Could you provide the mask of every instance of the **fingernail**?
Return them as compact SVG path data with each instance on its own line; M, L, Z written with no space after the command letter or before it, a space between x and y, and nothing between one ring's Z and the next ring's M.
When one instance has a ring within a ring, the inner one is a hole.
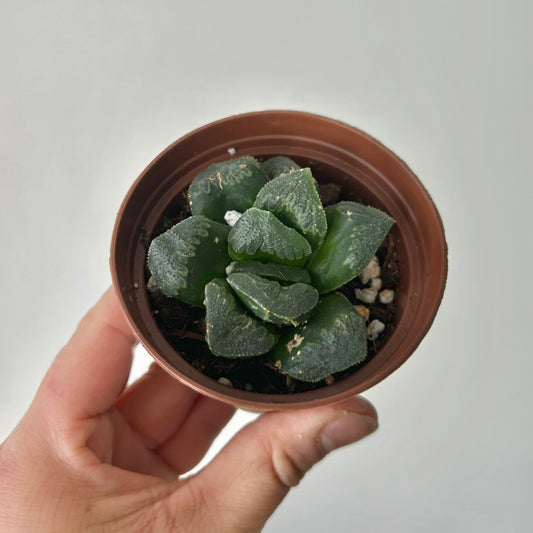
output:
M363 415L355 413L348 412L325 426L322 430L320 435L320 439L323 450L327 453L338 448L352 443L365 437L375 431L378 426L377 420L373 417Z

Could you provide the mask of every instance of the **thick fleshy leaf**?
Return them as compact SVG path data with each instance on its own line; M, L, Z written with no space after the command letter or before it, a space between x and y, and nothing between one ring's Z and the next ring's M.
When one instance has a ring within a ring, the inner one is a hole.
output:
M267 181L264 171L257 160L250 156L245 156L214 164L198 174L189 187L188 192L192 215L203 215L218 222L224 223L224 216L227 211L235 211L242 212L252 206L258 192Z
M227 282L223 279L217 278L207 284L205 288L206 314L206 340L212 353L218 356L230 358L240 358L256 356L266 353L275 344L277 337L274 328L263 323L259 320L248 315L238 302Z
M257 261L239 261L231 264L226 273L248 273L255 274L264 278L275 280L285 283L311 283L311 278L309 272L303 268L272 263L264 263Z
M306 168L282 175L268 182L259 192L253 206L271 212L286 225L299 231L309 242L315 251L323 241L327 231L326 217L317 190L316 183L309 168Z
M310 260L307 266L312 278L313 285L322 293L330 292L348 282L363 271L372 258L393 224L394 220L384 212L372 207L348 201L344 201L326 208L328 227L328 232L323 244Z
M288 173L301 168L299 165L289 158L284 156L274 156L262 162L261 164L269 180L273 179L283 174Z
M246 308L263 321L279 324L290 324L297 325L307 318L310 312L317 304L319 297L318 291L310 285L303 283L296 283L285 287L276 281L264 279L257 275L248 273L233 273L228 276L227 281Z
M334 373L339 372L363 361L367 355L366 329L363 320L348 300L340 294L331 294L321 299L308 322L288 331L281 336L279 341L268 356L269 360L282 372L296 379L309 382L317 382Z
M231 260L228 254L227 245L227 239L229 232L229 227L202 216L191 216L177 224L153 240L150 245L147 260L149 269L157 285L165 295L177 298L186 303L195 306L202 306L204 298L204 290L206 283L225 274L225 268Z
M270 212L251 207L243 214L230 231L228 238L230 256L236 261L247 260L253 260L271 262L289 265L300 266L304 264L312 251L308 241L295 230L286 226Z

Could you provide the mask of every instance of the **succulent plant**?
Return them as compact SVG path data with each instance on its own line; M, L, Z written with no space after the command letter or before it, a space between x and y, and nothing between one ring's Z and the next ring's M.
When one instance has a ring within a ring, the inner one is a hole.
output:
M153 239L149 248L147 262L154 282L164 294L196 307L206 307L206 340L213 356L231 358L262 357L281 372L301 381L316 382L364 361L367 356L367 341L364 321L346 297L334 291L360 274L371 260L393 223L392 218L378 209L349 201L343 201L324 208L319 197L316 183L309 168L300 168L295 162L284 156L273 157L261 163L251 156L243 156L209 166L194 179L188 191L192 215Z

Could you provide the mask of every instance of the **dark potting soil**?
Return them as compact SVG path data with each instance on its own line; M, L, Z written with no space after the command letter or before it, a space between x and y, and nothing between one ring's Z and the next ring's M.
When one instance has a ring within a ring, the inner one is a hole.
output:
M368 355L365 361L319 382L313 383L304 382L285 376L264 360L261 356L241 359L230 359L214 356L210 351L204 339L205 329L205 310L189 306L176 299L164 296L160 291L148 292L152 310L156 321L162 333L168 341L184 359L201 372L214 379L227 378L233 387L256 392L276 394L296 393L317 389L346 377L365 364L377 353L395 329L396 301L386 305L381 304L377 298L375 304L366 304L355 298L355 289L361 289L365 287L358 277L337 290L355 305L363 305L369 309L370 314L367 323L377 318L385 325L385 329L375 341L368 340ZM396 292L400 277L397 250L393 240L389 234L376 253L381 267L382 289L391 289ZM165 231L191 214L185 191L172 202L153 233L152 238ZM340 200L362 201L342 193L336 184L319 184L319 192L324 206L330 205ZM151 275L146 268L146 283Z

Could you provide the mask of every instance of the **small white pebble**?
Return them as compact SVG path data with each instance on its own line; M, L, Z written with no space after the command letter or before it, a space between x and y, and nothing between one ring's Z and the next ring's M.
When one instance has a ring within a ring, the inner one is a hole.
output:
M385 325L379 320L376 319L371 322L367 328L367 337L371 340L376 340L379 335L385 330Z
M334 382L335 381L333 376L331 375L329 375L324 378L327 385L332 385Z
M233 271L236 264L236 262L233 262L226 266L225 271L227 276L229 276Z
M355 289L355 294L356 298L367 304L371 304L375 302L377 295L377 291L374 289L370 288L366 288L364 289Z
M360 305L355 305L355 309L365 322L369 319L370 312L368 308L364 306Z
M238 220L239 220L242 215L239 211L229 210L225 212L224 218L227 224L231 227L233 227Z
M231 381L228 378L224 377L220 377L218 380L218 382L225 386L232 387L233 385Z
M367 266L359 276L363 284L367 284L371 279L379 277L381 273L380 268L379 262L377 256L374 256L371 260Z
M151 293L155 293L155 292L159 291L159 288L153 277L154 276L151 276L148 281L146 286L147 290Z
M232 156L236 154L236 149L233 147L231 147L227 149L227 152Z
M383 289L379 294L379 300L381 303L386 305L392 303L394 300L395 295L394 290L387 289Z
M136 281L133 285L135 289L138 289L139 287L139 283L137 282Z
M370 280L370 288L371 288L377 291L380 291L382 287L382 279L379 277L377 277Z

